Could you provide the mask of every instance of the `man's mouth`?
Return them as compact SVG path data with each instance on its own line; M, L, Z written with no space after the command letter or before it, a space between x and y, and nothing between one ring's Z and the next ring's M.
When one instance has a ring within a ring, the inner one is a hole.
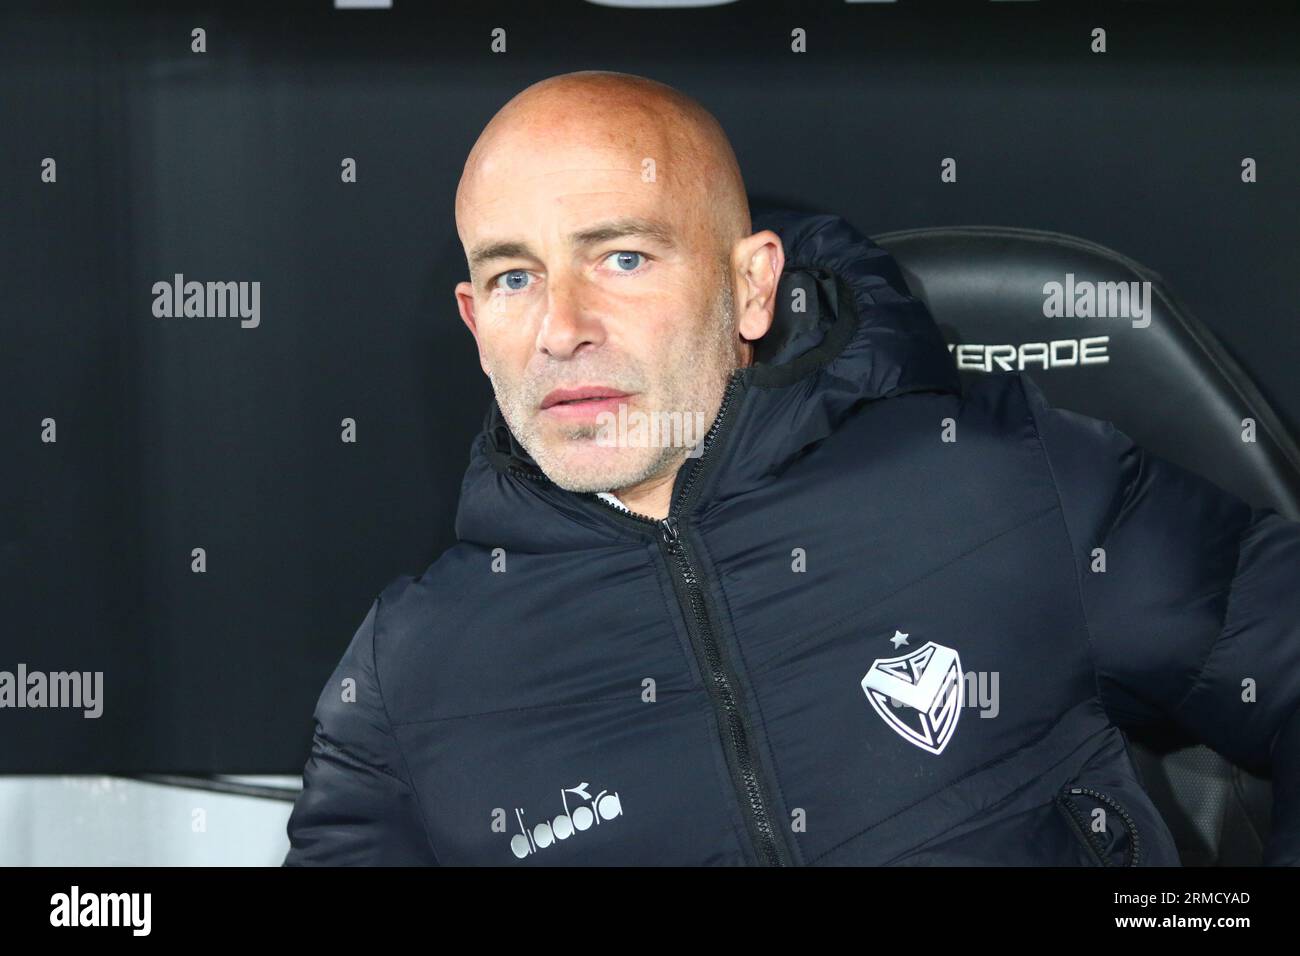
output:
M621 390L600 386L589 386L570 389L557 389L547 394L540 406L542 410L558 416L567 418L591 416L607 411L616 412L619 404L626 401L630 396Z

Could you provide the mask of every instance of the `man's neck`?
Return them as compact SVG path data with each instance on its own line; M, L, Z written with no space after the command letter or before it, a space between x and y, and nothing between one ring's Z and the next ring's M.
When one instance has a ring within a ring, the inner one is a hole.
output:
M665 473L633 486L614 490L614 493L630 511L658 519L666 518L669 512L675 479L681 463L676 467L669 469Z

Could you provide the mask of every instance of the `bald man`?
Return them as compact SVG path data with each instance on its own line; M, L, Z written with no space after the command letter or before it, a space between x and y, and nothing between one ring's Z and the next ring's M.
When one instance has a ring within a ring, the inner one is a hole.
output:
M774 213L753 224L739 167L719 123L691 98L649 79L606 71L553 76L520 92L492 118L469 154L454 206L469 273L454 295L496 397L472 450L457 510L457 542L420 576L399 576L375 599L315 706L316 733L289 828L288 864L597 865L861 865L896 864L1177 865L1171 834L1139 781L1120 727L1171 724L1245 766L1275 774L1277 801L1267 861L1300 863L1300 528L1146 452L1109 424L1052 408L1026 375L989 375L964 395L942 336L887 255L838 216ZM1104 549L1111 570L1094 574L1096 548Z

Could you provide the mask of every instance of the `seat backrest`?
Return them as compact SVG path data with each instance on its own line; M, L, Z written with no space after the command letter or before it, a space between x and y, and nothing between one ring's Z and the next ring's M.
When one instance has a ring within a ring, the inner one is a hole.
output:
M1191 315L1153 271L1106 247L1070 235L1011 227L963 226L898 231L873 237L898 262L912 293L925 302L941 328L965 382L993 370L1026 371L1054 405L1110 421L1149 451L1202 475L1257 507L1271 507L1291 519L1300 519L1300 450L1264 397L1208 329ZM1259 864L1272 808L1269 784L1170 729L1147 728L1130 732L1130 748L1147 789L1168 823L1185 865Z

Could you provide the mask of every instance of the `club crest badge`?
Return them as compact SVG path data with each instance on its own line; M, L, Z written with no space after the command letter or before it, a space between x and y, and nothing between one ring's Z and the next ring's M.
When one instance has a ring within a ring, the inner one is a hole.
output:
M964 684L959 656L956 650L933 642L927 643L904 656L876 659L862 679L861 686L870 704L887 725L909 742L935 755L942 752L954 734L962 708Z

